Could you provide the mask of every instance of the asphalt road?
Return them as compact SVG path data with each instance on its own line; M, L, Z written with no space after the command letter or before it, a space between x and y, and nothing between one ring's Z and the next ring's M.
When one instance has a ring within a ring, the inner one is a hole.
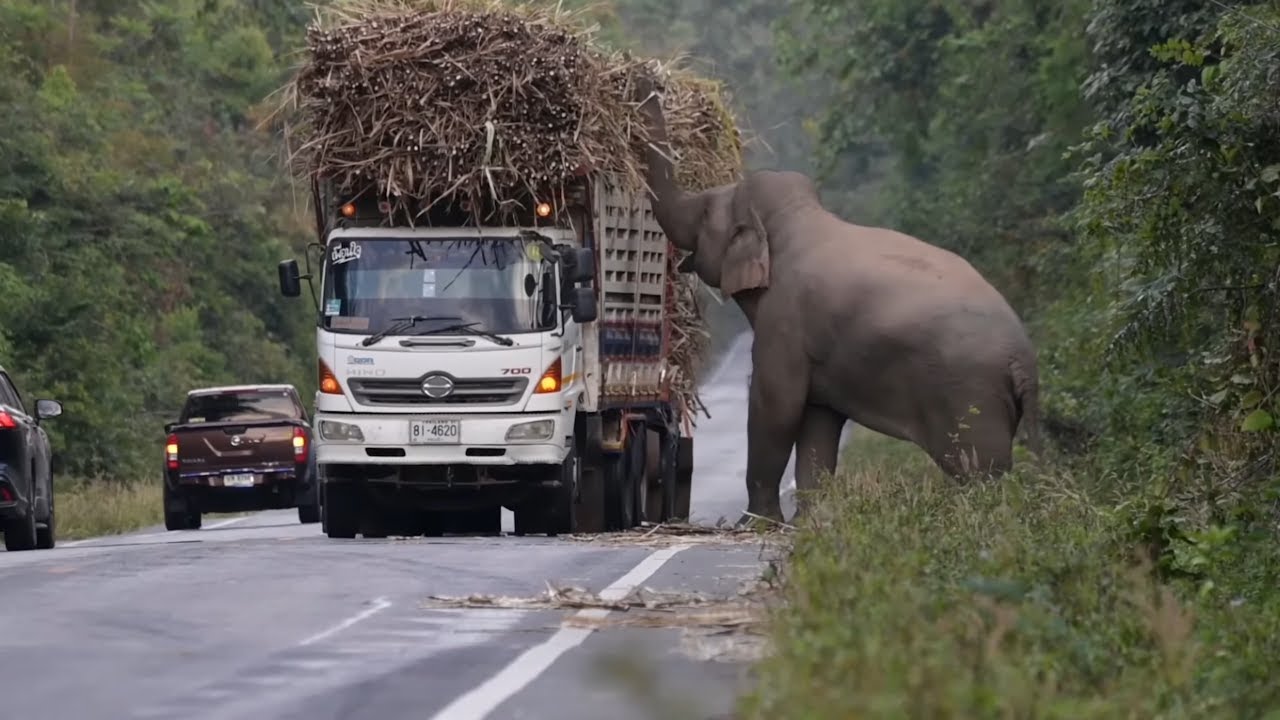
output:
M550 584L581 587L616 600L635 587L729 596L759 574L763 563L758 545L653 545L517 537L329 541L315 525L299 525L292 510L230 518L207 517L203 530L167 533L160 528L118 537L63 543L53 550L0 554L0 718L56 720L200 719L401 720L707 718L726 714L743 684L746 666L723 653L734 649L674 628L609 628L563 627L564 609L439 609L424 606L431 595L536 596ZM713 418L700 420L695 442L694 520L736 519L746 505L743 482L746 390L750 336L740 339L703 392ZM636 667L604 672L617 655L630 658Z

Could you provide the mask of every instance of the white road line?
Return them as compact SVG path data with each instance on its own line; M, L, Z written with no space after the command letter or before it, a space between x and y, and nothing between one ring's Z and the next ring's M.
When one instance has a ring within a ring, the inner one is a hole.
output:
M321 641L358 623L391 606L391 602L384 597L376 598L372 606L346 619L332 627L305 639L299 643L299 646L307 646Z
M516 694L551 666L561 655L579 645L593 632L594 628L561 627L549 640L524 652L491 678L455 700L433 716L432 720L482 720L504 702ZM691 545L678 545L654 552L621 578L599 593L602 599L615 601L624 598L674 556ZM598 609L585 609L575 614L582 618L604 618L610 611Z
M95 542L112 541L124 541L167 536L184 537L184 534L167 531L150 533L110 535L88 538L59 544L60 547L75 547ZM201 529L217 529L230 526L251 519L253 515L235 517L206 525ZM197 531L189 531L189 533L199 533Z

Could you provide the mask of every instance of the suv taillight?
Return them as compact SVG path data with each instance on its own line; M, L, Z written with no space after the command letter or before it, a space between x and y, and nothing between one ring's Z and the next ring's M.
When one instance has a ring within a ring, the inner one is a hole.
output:
M168 469L173 470L177 470L179 466L178 459L179 446L176 434L172 434L167 437L165 452L166 454L166 460Z
M6 411L0 409L0 429L13 429L17 427L17 424L13 417Z
M305 461L307 456L307 435L305 430L301 427L295 426L293 429L293 437L292 441L295 461L300 463Z

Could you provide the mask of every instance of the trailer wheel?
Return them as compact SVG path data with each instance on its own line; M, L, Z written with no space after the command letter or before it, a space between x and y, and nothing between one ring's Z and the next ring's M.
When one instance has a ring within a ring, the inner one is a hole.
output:
M661 522L668 522L679 518L678 507L680 497L679 488L678 458L680 437L674 430L669 429L662 435L660 459L660 480L662 491L662 513Z
M632 511L630 521L624 528L628 530L637 526L646 518L647 514L646 502L647 498L647 486L645 462L647 457L648 435L645 425L640 422L633 426L634 440L631 446L628 455L626 472L627 476L627 490L632 498Z
M682 437L678 438L676 460L676 473L675 484L676 496L672 519L689 520L691 512L691 501L692 477L694 469L693 456L693 437Z
M645 433L645 446L643 456L643 468L640 476L644 497L644 514L640 519L653 523L659 523L665 520L664 514L665 502L665 488L662 482L662 464L664 445L663 434L649 428Z

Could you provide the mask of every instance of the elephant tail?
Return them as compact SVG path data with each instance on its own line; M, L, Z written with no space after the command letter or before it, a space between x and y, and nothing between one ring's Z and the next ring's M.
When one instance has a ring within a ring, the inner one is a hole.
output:
M1029 368L1020 361L1014 360L1010 368L1019 425L1024 434L1026 442L1031 451L1038 457L1043 456L1043 444L1041 430L1040 390L1037 369L1033 360Z

